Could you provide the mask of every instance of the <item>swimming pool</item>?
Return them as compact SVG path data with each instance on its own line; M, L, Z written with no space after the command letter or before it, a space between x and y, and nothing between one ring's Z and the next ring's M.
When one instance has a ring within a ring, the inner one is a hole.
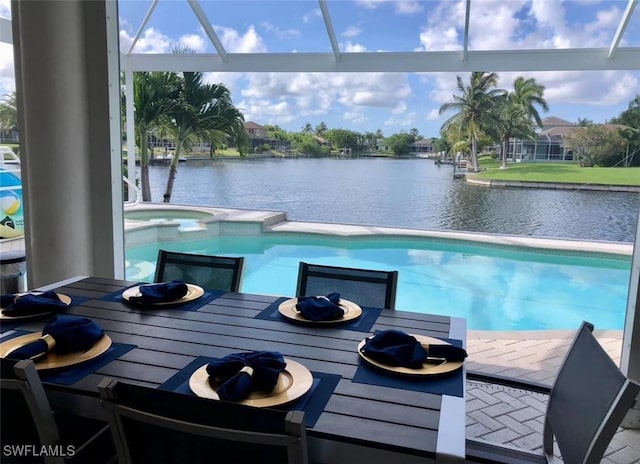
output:
M398 269L399 275L396 309L464 317L470 330L538 330L559 329L574 330L584 320L590 321L599 329L623 330L632 258L625 256L537 250L521 250L514 247L432 239L366 238L346 238L277 233L268 235L218 236L205 239L143 244L127 248L127 279L150 282L158 249L233 256L245 256L245 271L241 289L245 292L289 296L295 293L299 261L322 264L377 269Z

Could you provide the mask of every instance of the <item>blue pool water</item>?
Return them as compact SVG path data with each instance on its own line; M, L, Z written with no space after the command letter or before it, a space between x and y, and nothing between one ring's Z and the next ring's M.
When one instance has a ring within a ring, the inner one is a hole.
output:
M599 329L623 329L631 266L631 258L578 255L574 253L557 254L541 251L521 251L511 248L474 244L470 242L449 242L429 240L353 239L326 238L280 235L276 236L223 236L200 241L162 243L162 248L178 251L246 257L245 271L241 289L245 292L292 296L295 292L299 261L322 264L377 269L397 269L399 273L396 309L447 315L466 318L469 330L517 330L576 329L584 319L590 321ZM133 280L152 281L158 243L127 249L127 278Z

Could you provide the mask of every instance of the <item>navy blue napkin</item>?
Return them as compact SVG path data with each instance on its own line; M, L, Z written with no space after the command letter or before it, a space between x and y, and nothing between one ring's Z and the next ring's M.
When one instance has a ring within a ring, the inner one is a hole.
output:
M444 344L430 344L425 348L415 337L396 329L375 332L374 336L368 338L360 351L372 359L387 365L419 369L428 358L439 358L451 362L463 361L467 356L466 350L457 346Z
M141 295L130 297L128 301L143 304L152 304L157 303L172 302L181 298L187 294L188 288L185 282L180 280L171 280L173 281L153 284L140 285L139 290Z
M11 294L7 294L0 296L0 305L3 309L2 314L6 316L16 317L19 316L26 316L48 312L61 311L68 306L59 299L58 295L53 291L49 290L41 293Z
M255 351L243 353L234 353L209 363L206 370L209 375L209 382L214 389L219 385L216 391L220 399L230 401L240 401L248 397L252 390L272 391L276 384L280 373L285 370L286 364L282 355L277 352Z
M344 316L344 311L338 304L340 300L340 293L333 292L325 296L313 296L299 297L296 306L296 308L301 315L306 319L312 321L319 321L338 320Z
M399 366L416 369L421 368L427 356L427 352L418 341L416 338L399 330L392 329L377 332L374 336L368 338L361 350L362 353L374 360L390 366Z
M30 359L45 354L51 350L57 353L82 352L86 351L92 347L104 334L104 330L97 324L89 319L84 317L68 315L57 315L46 324L42 331L42 337L32 342L26 344L9 353L7 356L13 359ZM45 339L49 339L49 344Z

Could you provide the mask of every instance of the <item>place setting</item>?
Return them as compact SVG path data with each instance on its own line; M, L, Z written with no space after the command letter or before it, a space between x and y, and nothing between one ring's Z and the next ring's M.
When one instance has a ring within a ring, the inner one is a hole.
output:
M41 332L26 332L19 329L5 338L0 344L0 357L13 360L32 359L37 371L43 371L42 375L43 379L60 383L73 383L98 368L134 348L136 345L115 344L100 325L88 318L74 315L59 314L48 320ZM80 369L73 372L62 372L61 369L79 365L90 366L90 370ZM91 363L91 361L100 359L98 364Z
M381 309L375 308L364 308L352 301L342 298L339 292L333 292L326 295L308 296L293 298L279 298L258 314L256 318L268 320L285 320L289 322L305 325L320 327L328 327L339 326L343 329L369 332L380 314Z
M468 355L460 340L444 339L406 333L400 330L391 329L378 331L360 341L357 347L358 354L364 363L359 366L353 379L354 382L392 386L417 391L462 396L464 387L462 372L464 361Z
M302 364L284 356L276 351L249 351L233 353L221 358L198 357L161 386L161 389L191 394L204 398L235 402L254 407L281 407L304 410L307 426L313 426L340 379L338 375L312 372Z
M101 300L110 301L120 301L124 302L130 306L142 309L177 309L189 311L194 311L199 309L204 305L225 293L222 291L209 291L198 285L185 282L181 280L171 280L171 281L152 283L138 283L129 287L124 290L111 293L101 298Z

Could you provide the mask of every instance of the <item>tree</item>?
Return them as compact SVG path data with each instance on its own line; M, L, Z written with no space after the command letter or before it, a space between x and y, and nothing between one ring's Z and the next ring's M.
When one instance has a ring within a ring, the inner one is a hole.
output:
M607 125L595 124L590 126L577 128L565 138L565 147L572 149L575 155L583 167L601 166L613 166L621 161L626 147L625 141L620 134L617 126Z
M533 78L527 79L518 76L514 82L514 91L496 99L496 116L497 124L494 126L502 145L501 168L507 168L506 162L509 140L514 137L518 138L535 140L535 133L532 126L533 121L541 128L543 127L542 121L538 111L537 106L541 107L544 111L548 111L548 105L543 96L545 87L539 84Z
M324 137L327 132L328 128L326 124L327 123L322 122L318 124L315 129L315 134L320 137Z
M625 159L625 166L640 166L640 93L629 103L627 110L623 111L619 116L612 119L610 123L627 126L620 131L622 136L625 140L627 145Z
M413 143L412 135L407 133L401 132L402 133L394 134L385 140L386 146L390 148L393 152L395 156L409 153L409 147L411 143Z
M199 72L183 72L183 77L180 83L178 95L169 113L176 142L175 153L170 164L166 188L163 198L165 203L170 202L176 175L179 158L183 150L188 150L192 142L201 139L219 142L227 137L231 138L240 147L244 146L242 142L246 135L244 128L244 118L241 112L233 105L230 92L224 84L204 84L203 79L203 74Z
M150 160L148 148L148 132L152 129L160 127L167 122L166 118L172 107L174 99L177 95L179 79L175 73L161 72L135 72L134 77L134 120L136 135L136 141L132 141L128 141L128 156L135 156L135 147L137 142L140 152L140 176L142 196L142 201L151 201L151 196L149 176L149 166Z
M326 137L332 144L336 148L349 148L355 151L358 147L360 137L358 133L349 130L343 129L331 129L326 132Z
M302 133L308 134L312 134L313 132L313 128L311 124L307 122L303 127L302 129Z
M0 130L8 130L17 129L18 123L16 96L16 91L2 95L2 103L0 103Z
M442 127L446 131L453 126L457 126L461 134L467 134L471 144L471 154L472 168L475 173L479 170L478 159L478 142L484 128L495 122L495 114L491 110L496 98L505 94L505 90L493 88L497 85L497 73L473 72L471 75L469 85L465 86L461 77L457 75L457 87L461 95L453 95L454 101L443 104L439 109L440 114L453 110L458 111L444 123Z
M587 118L578 118L577 123L576 121L576 126L581 127L586 127L594 124L593 121Z

